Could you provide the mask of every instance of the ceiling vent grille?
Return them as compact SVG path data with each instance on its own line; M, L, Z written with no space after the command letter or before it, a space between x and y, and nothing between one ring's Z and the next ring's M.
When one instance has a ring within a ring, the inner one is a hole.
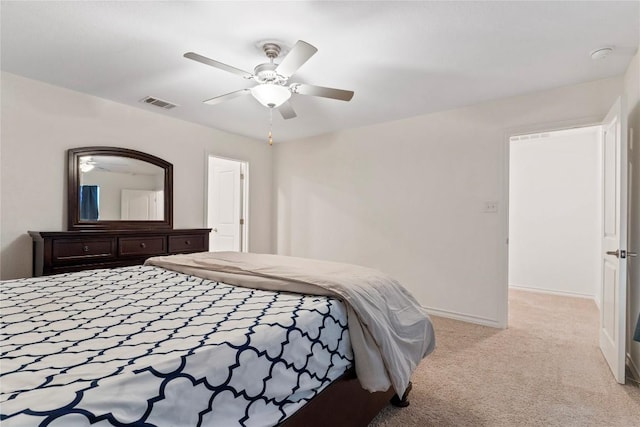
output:
M177 106L178 105L160 99L149 96L143 98L140 102L153 105L164 109L171 109Z

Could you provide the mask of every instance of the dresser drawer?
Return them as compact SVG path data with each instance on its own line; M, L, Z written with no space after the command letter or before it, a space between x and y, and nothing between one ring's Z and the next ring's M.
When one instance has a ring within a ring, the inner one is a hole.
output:
M107 238L105 239L94 239L90 240L72 239L58 239L52 241L52 260L54 263L65 262L89 261L100 259L107 259L115 257L116 238Z
M202 234L186 235L169 236L169 253L188 252L200 252L208 250L208 246L205 242L205 235Z
M152 255L162 254L166 253L166 236L149 236L147 237L123 237L119 238L119 247L118 254L121 256L129 256Z
M208 251L210 229L145 229L61 231L28 231L33 240L33 275L38 276L101 268L114 268L142 264L150 256Z

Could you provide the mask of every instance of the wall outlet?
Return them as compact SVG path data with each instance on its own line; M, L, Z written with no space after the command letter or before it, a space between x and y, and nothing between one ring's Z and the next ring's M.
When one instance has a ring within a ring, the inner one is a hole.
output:
M485 201L484 203L482 212L485 213L497 213L498 211L498 202L496 201Z

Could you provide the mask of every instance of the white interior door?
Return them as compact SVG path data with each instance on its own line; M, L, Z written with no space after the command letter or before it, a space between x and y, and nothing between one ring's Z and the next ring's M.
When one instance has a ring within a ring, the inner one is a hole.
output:
M154 219L157 220L163 220L164 218L164 191L162 190L157 190L159 191L155 191L155 198L154 203L155 215Z
M209 157L208 190L207 212L208 222L207 227L212 228L210 239L210 251L241 251L241 205L242 201L241 194L241 162L213 157Z
M163 192L140 190L121 189L121 220L157 220L162 219L163 214L162 210L163 204ZM159 198L159 192L161 197Z
M601 258L602 264L601 309L600 316L600 348L616 379L621 384L625 383L626 310L627 286L627 183L627 133L626 118L622 101L619 97L604 120L602 141L603 149L603 200L602 253Z

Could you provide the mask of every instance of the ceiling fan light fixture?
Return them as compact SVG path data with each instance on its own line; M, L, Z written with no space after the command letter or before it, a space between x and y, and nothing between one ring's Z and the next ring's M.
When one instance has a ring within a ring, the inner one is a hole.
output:
M266 83L267 84L260 84L251 88L252 95L263 105L269 108L276 108L280 106L290 98L291 94L290 90L286 87L278 85Z
M80 170L85 173L90 171L94 169L94 165L89 163L80 163Z

